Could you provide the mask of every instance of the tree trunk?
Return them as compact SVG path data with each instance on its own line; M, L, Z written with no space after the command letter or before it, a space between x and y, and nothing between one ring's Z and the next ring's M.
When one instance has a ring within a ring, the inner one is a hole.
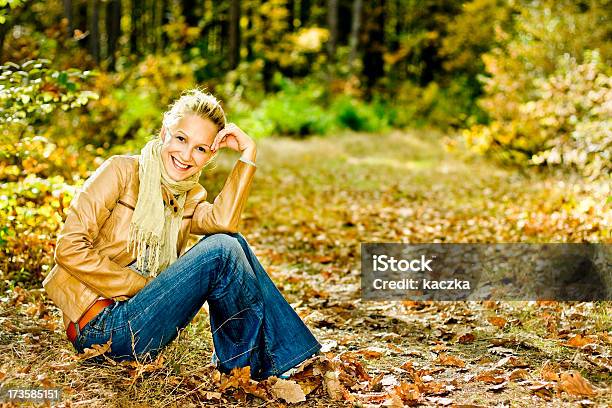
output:
M359 42L359 34L361 27L361 21L363 4L363 0L354 0L353 5L352 21L351 30L349 41L350 50L349 59L349 68L352 74L353 73L354 67L354 62L356 58L357 54L357 50Z
M286 6L288 14L287 18L288 26L288 32L293 32L295 31L295 27L294 23L295 19L295 0L287 0Z
M363 58L364 74L366 78L366 98L370 99L374 88L379 79L384 75L384 61L383 57L384 47L385 0L371 0L369 13L370 19L367 32L367 41Z
M327 20L329 31L329 39L327 45L328 56L329 62L333 64L335 61L336 48L337 44L338 32L338 0L328 0L328 9Z
M310 11L311 5L310 0L302 0L300 3L300 27L306 27L309 21L310 15Z
M63 0L64 9L64 13L68 21L68 36L69 38L73 36L74 28L74 20L72 4L72 0Z
M142 5L141 0L131 0L131 6L130 25L131 29L130 34L130 49L131 53L136 55L140 55L140 46L139 48L141 30L140 29L141 25Z
M106 20L107 44L108 56L110 60L110 69L113 70L115 69L116 56L118 40L121 33L120 21L121 17L121 0L111 0L107 3Z
M186 22L188 26L194 27L199 25L200 16L198 14L197 6L198 0L182 0L183 9L183 13Z
M238 65L240 61L240 49L241 43L240 38L241 34L240 29L240 23L241 13L240 0L231 0L229 14L230 14L229 19L229 59L230 69L235 69Z
M91 0L89 13L88 14L88 26L90 31L89 42L90 53L94 59L97 65L100 61L100 42L99 19L99 0Z

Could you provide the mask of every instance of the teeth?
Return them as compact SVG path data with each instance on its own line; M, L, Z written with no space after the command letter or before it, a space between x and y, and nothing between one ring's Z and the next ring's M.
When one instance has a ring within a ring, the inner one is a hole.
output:
M189 167L191 166L181 164L180 162L173 157L172 158L174 162L177 166L178 167L184 169L190 168Z

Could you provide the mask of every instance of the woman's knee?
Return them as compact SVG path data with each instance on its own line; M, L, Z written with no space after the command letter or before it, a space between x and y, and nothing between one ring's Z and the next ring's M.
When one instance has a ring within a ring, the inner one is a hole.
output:
M227 256L236 256L240 255L243 251L238 235L240 233L215 233L204 237L201 242L204 242L208 245L212 245L215 249L219 250Z

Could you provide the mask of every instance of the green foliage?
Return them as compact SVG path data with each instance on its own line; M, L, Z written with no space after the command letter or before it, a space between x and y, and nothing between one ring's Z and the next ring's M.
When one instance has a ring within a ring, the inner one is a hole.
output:
M23 0L0 0L0 25L5 23L6 21L6 17L10 11L9 9L13 9L22 5L23 4Z
M334 115L338 123L339 127L359 131L373 132L385 130L389 125L390 120L389 115L394 112L387 109L386 104L379 100L375 101L371 104L367 104L355 98L346 96L337 98L331 105L330 110Z
M34 123L39 119L48 115L56 109L68 110L87 104L89 100L96 99L98 95L93 92L80 90L83 81L93 75L90 71L83 72L76 69L61 71L49 67L50 60L41 59L28 61L21 65L10 62L0 66L0 105L3 109L0 113L0 123L7 124L13 122L26 123Z

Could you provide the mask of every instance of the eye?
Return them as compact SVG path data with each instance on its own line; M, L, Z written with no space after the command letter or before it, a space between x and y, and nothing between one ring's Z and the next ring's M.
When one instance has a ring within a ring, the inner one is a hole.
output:
M179 135L180 136L176 136L177 139L181 141L181 142L185 140L184 137L183 137Z
M203 153L206 153L206 149L203 147L199 147L198 150Z

